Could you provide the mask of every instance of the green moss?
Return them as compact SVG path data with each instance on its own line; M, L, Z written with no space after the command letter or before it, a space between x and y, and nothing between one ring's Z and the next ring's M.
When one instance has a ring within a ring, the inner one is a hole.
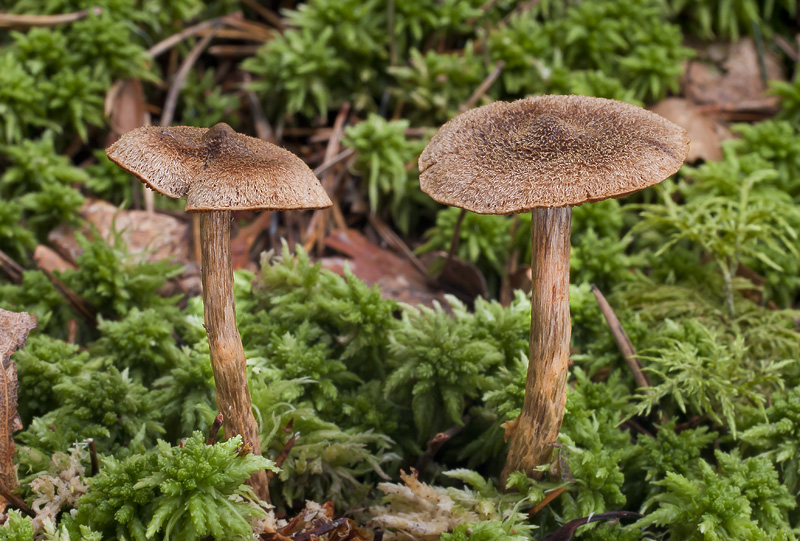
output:
M98 476L92 479L88 493L79 499L77 513L66 522L70 530L77 532L80 526L90 526L106 536L142 540L148 539L159 533L159 539L176 539L199 540L211 535L216 539L237 539L252 533L252 527L248 519L266 516L251 489L243 483L253 472L262 469L274 469L274 464L266 458L237 452L242 440L238 437L213 445L206 445L204 435L196 432L180 446L172 446L160 440L157 448L146 454L135 455L123 461L107 458Z

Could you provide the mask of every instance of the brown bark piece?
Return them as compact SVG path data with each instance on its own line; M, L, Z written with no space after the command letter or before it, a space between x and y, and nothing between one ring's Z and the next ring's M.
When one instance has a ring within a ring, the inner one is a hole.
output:
M503 475L504 480L513 471L522 471L529 476L541 476L533 468L549 462L562 422L566 397L571 329L569 309L569 282L571 207L532 209L532 295L530 353L524 403L518 424L510 437L510 447Z
M51 272L55 271L62 272L69 270L75 270L77 267L72 263L62 257L52 249L44 245L39 244L35 249L33 254L33 258L36 264L39 269Z
M118 233L128 246L128 251L133 254L146 253L147 261L154 262L166 259L183 263L189 260L188 253L188 223L162 213L149 214L145 211L131 210L123 210L102 200L87 199L81 210L81 216L99 232L100 236L108 242L113 242L114 232ZM59 226L48 234L48 240L58 253L72 264L82 252L75 239L76 230L63 226ZM91 229L85 228L81 232L86 235L91 235Z
M96 200L87 202L81 212L87 221L96 226L105 240L111 241L115 231L120 232L121 236L126 242L131 253L146 253L149 261L154 262L166 259L182 262L188 259L187 247L188 227L186 223L171 216L159 213L153 214L135 210L125 211L103 201Z
M205 316L205 326L209 342L212 367L215 381L217 405L225 420L224 429L227 438L241 434L244 444L251 444L254 454L261 455L261 448L257 424L252 411L251 398L247 382L246 361L241 339L236 323L230 245L230 211L214 211L201 214L203 299ZM269 501L269 493L266 472L262 470L253 474L248 481L260 498Z
M24 346L30 331L36 328L38 324L35 316L27 313L17 313L0 309L0 483L5 493L10 493L19 487L14 461L15 447L13 437L13 433L23 428L21 420L17 411L17 401L18 383L16 369L16 363L11 361L11 354L20 348ZM9 502L7 498L0 496L0 509L4 511Z

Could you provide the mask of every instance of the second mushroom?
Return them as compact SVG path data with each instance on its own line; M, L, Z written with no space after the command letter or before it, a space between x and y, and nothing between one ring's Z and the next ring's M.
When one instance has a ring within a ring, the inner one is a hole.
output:
M565 405L571 330L569 298L571 206L624 196L660 182L680 169L689 149L689 138L682 128L651 112L626 103L606 99L572 95L531 97L511 103L497 102L461 114L442 126L419 157L420 187L436 201L482 214L508 214L532 211L532 280L530 350L524 402L521 414L507 432L511 444L502 478L517 470L534 477L537 466L549 463L561 425Z
M235 315L230 238L231 211L260 209L269 210L312 209L325 208L332 204L317 178L305 163L292 153L266 142L237 133L226 124L221 123L209 128L183 127L144 127L128 132L105 151L111 160L136 176L153 190L172 198L186 198L186 212L200 213L201 257L205 327L208 337L215 384L217 405L224 418L225 433L229 437L241 435L245 443L251 445L254 453L260 454L259 431L253 414L246 372L246 361ZM254 474L249 481L258 496L268 501L269 496L266 473L262 471Z

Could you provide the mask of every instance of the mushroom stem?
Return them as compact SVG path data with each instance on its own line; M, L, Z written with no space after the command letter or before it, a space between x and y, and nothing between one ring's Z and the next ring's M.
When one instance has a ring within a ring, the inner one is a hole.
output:
M533 468L549 462L562 422L565 404L571 330L569 307L569 286L571 207L537 208L532 210L532 275L530 352L525 395L522 411L510 440L510 447L503 475L504 480L514 471L522 471L530 476L541 476Z
M241 434L244 444L251 444L253 454L260 454L260 442L257 425L253 413L246 372L246 360L240 335L237 327L234 301L230 238L231 211L210 211L202 214L200 223L201 237L204 320L209 343L211 360L215 382L217 407L224 416L226 438ZM268 483L265 471L258 471L251 476L248 482L261 499L269 501Z

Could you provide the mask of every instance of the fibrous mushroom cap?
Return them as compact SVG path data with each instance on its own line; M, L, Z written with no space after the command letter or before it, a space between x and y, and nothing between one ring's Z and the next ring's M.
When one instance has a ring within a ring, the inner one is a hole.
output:
M179 126L165 128L152 126L135 129L126 133L106 150L106 154L113 162L136 176L153 190L172 198L184 198L195 170L202 166L205 154L202 143L202 136L209 130L203 128Z
M152 189L169 197L187 199L186 212L200 212L214 210L238 210L259 209L276 210L325 208L332 204L316 176L302 160L290 152L262 140L237 133L226 124L220 123L211 128L176 127L144 127L127 132L105 151L110 159L139 178Z
M444 124L434 136L419 158L421 188L438 202L485 214L505 214L528 211L533 208L571 206L625 195L661 182L680 168L688 151L689 140L685 130L665 119L644 109L619 101L575 95L531 97L510 103L497 102L465 112Z

